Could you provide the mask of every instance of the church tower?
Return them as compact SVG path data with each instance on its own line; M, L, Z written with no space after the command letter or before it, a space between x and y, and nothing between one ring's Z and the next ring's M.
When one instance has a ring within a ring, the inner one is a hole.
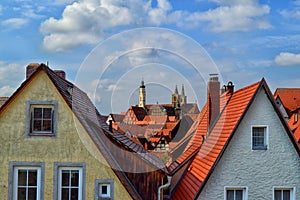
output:
M186 104L187 102L187 96L185 96L184 87L183 83L182 86L182 88L180 98L180 106L182 106Z
M176 85L174 93L172 95L172 104L174 108L178 107L179 105L179 96L178 92L177 85Z
M141 84L139 90L139 100L138 107L143 107L143 108L145 107L146 99L146 94L144 82L142 79Z

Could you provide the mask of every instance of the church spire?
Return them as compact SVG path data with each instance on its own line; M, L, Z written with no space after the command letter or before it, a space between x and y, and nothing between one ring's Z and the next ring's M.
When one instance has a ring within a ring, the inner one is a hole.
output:
M182 83L182 87L181 94L183 96L185 96L184 87L184 85Z
M144 81L142 78L141 84L139 90L139 101L138 106L141 107L145 107L146 99L146 93L145 88Z
M176 84L174 94L178 94L178 91L177 86Z

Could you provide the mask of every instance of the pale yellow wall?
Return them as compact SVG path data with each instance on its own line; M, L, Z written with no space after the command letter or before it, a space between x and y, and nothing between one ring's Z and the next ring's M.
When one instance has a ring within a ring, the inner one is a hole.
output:
M107 165L105 160L84 129L73 116L72 112L45 72L41 71L37 75L7 108L5 111L0 114L0 147L1 151L0 158L0 189L1 199L8 199L8 185L9 161L24 162L45 162L45 168L44 199L53 199L53 182L54 162L86 162L86 199L90 200L94 199L94 183L95 179L114 179L114 195L115 199L131 199L128 193L112 170ZM57 138L25 138L26 104L26 100L39 101L49 101L54 100L58 101L58 131ZM75 125L74 118L77 123Z

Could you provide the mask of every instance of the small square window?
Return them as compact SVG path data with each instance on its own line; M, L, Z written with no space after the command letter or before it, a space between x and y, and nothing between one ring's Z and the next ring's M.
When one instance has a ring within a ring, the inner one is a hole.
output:
M110 198L110 185L108 184L101 184L100 182L99 191L99 197L106 198Z
M95 181L95 200L113 200L114 198L114 180L104 179L100 179Z
M27 101L26 108L26 136L54 136L56 135L57 125L57 120L58 116L57 105L58 105L57 101Z
M293 188L274 188L274 200L294 200Z
M260 126L258 127L252 127L252 149L255 150L267 150L267 127L265 126Z

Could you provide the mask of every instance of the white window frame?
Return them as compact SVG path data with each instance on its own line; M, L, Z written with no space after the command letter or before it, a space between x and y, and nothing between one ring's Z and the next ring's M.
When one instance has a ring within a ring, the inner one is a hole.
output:
M252 125L251 128L251 149L252 151L263 150L268 150L269 148L269 129L267 125ZM264 143L265 148L253 148L253 128L265 128Z
M104 198L110 198L111 197L110 192L110 184L106 183L102 183L100 184L99 185L99 197ZM107 188L107 193L105 194L103 194L102 189L103 186L106 186Z
M95 187L94 196L94 200L113 200L114 198L114 180L112 179L98 179L96 180L95 181ZM107 195L101 195L101 186L102 186L104 185L108 186L108 188Z
M57 170L59 170L58 179L58 199L60 200L61 198L62 188L63 188L61 180L62 180L62 171L64 170L68 170L72 171L72 170L80 172L79 173L79 178L78 183L79 181L78 190L78 194L79 200L83 199L82 198L82 187L83 183L82 172L82 168L74 167L61 167ZM70 189L73 187L69 188Z
M296 187L280 186L274 186L273 189L273 198L271 199L275 200L275 190L290 190L290 198L291 200L295 200L296 198Z
M18 186L18 171L21 170L37 170L37 199L39 200L43 200L44 198L44 178L45 164L40 162L10 162L9 165L9 184L8 189L9 187L8 199L16 200L18 198L17 194ZM28 188L27 184L25 187Z
M55 162L54 165L54 182L53 199L56 200L60 200L61 198L61 174L62 170L79 170L79 200L84 200L85 198L85 190L86 168L86 164L84 163L67 163Z
M224 189L224 200L227 200L227 191L230 190L243 190L243 200L248 200L248 187L244 186L225 186Z

